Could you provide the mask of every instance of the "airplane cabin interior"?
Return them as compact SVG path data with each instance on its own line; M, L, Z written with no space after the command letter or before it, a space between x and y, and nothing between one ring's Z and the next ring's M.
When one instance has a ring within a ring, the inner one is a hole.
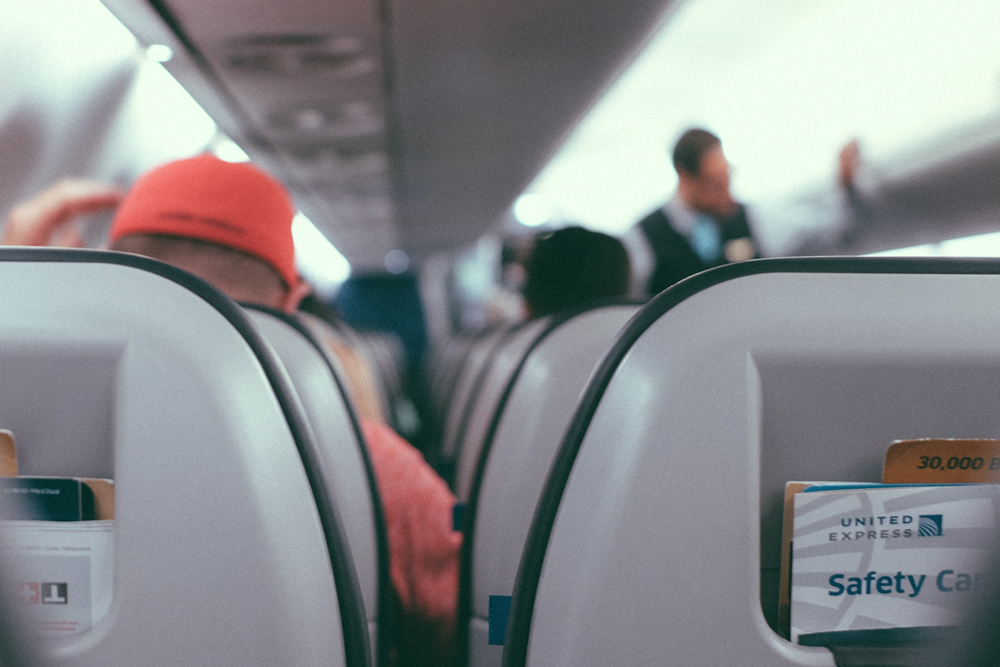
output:
M769 0L498 1L302 0L0 0L0 591L0 665L262 665L353 667L527 667L624 665L915 667L996 665L1000 500L1000 58L994 42L1000 7L972 0Z

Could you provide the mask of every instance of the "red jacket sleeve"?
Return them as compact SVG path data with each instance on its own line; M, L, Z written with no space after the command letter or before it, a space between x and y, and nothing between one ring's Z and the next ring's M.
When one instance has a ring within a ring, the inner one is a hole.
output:
M462 535L452 529L452 513L455 499L445 483L427 463L420 452L385 425L363 419L362 428L374 469L385 516L390 558L390 575L405 612L422 616L438 625L447 636L453 632L457 607L458 570Z

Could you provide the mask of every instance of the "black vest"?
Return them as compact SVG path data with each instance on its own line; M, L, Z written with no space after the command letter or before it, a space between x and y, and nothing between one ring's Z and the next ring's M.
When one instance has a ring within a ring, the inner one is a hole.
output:
M647 285L647 294L655 295L679 281L691 275L728 262L725 256L731 242L744 239L752 244L752 258L759 257L748 223L745 208L740 205L732 216L719 220L720 241L723 249L723 257L716 263L707 263L698 256L686 238L674 229L663 209L657 209L640 221L639 225L653 252L654 258L654 269Z

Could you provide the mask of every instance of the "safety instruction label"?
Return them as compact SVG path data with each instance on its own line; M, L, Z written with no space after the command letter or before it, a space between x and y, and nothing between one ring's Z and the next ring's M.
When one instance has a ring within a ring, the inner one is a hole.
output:
M87 631L106 614L112 603L114 521L59 522L43 521L2 521L0 525L0 540L4 553L4 561L13 570L7 584L12 587L7 596L29 618L29 624L40 636L64 636Z

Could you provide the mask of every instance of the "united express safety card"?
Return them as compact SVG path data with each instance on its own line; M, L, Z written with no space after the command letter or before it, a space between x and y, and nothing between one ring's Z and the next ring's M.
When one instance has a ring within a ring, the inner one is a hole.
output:
M805 634L833 631L952 625L959 622L961 613L976 590L985 586L991 548L995 543L1000 504L1000 485L975 484L967 485L817 485L794 495L794 535L792 543L791 631L793 642Z

